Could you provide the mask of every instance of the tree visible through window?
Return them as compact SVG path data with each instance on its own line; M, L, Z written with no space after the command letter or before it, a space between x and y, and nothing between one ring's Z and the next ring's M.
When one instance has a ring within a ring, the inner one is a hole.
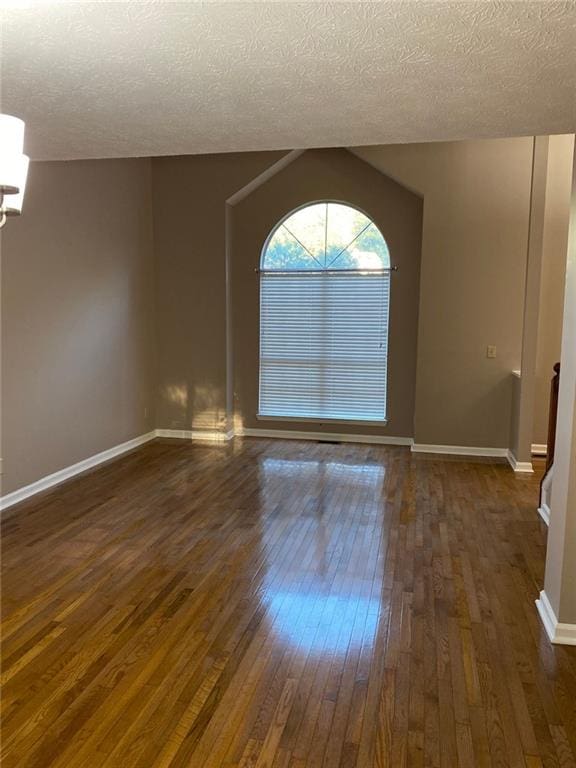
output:
M260 286L260 417L381 422L386 420L386 400L390 265L389 251L383 236L372 220L356 208L339 203L323 202L312 204L293 212L272 231L262 252Z

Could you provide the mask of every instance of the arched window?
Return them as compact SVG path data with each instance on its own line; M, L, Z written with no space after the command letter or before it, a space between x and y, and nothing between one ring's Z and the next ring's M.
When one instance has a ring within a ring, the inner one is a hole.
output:
M321 421L335 420L383 423L386 419L387 360L390 280L390 259L387 244L374 222L358 209L340 203L318 202L296 210L277 225L266 240L261 259L260 282L260 366L259 417L264 418L281 418Z

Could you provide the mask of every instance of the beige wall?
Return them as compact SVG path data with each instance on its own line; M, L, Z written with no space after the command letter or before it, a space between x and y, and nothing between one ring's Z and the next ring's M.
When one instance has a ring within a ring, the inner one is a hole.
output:
M528 241L526 259L521 355L521 375L518 390L513 392L510 449L519 471L531 471L536 385L536 366L543 252L549 138L545 135L533 139L533 156L528 227Z
M547 440L549 392L553 366L560 358L566 263L570 201L572 158L574 147L574 135L549 136L548 161L543 242L542 267L536 367L536 385L533 436L532 443L545 444Z
M545 580L545 592L557 619L561 623L576 626L576 158L574 158L567 261L561 351L561 369L553 482L552 487L550 522L547 545Z
M153 400L154 378L153 268L151 229L151 180L149 159L32 163L23 216L9 221L2 234L2 416L3 494L8 493L85 458L149 431L154 425Z
M154 235L159 350L158 356L157 426L161 428L205 431L222 430L226 427L226 279L225 216L226 200L281 157L283 152L252 153L155 158L153 164Z
M424 195L424 207L415 422L415 438L418 443L508 448L511 414L512 370L520 367L521 338L532 154L532 138L405 145L355 149L355 153L386 173ZM497 345L497 359L486 359L486 345Z
M347 150L309 150L234 207L232 218L231 276L232 322L235 355L234 362L235 424L250 428L379 434L409 437L413 436L420 256L421 246L422 200L347 151ZM323 199L339 200L359 207L371 217L384 235L390 249L392 263L398 267L398 272L392 273L389 346L388 423L383 427L330 425L314 422L258 421L259 317L259 281L255 271L259 266L262 247L271 230L288 213L301 205Z

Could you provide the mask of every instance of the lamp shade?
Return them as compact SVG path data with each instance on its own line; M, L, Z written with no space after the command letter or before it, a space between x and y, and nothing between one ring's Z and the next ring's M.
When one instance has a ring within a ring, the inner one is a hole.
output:
M28 170L29 158L25 155L20 153L12 155L5 152L0 147L0 192L8 196L16 194L24 190Z
M4 226L7 216L21 214L29 165L29 158L23 154L24 134L25 126L24 121L12 115L0 114L0 229Z
M23 154L24 132L25 126L24 121L11 115L4 114L0 114L0 156L12 156Z
M2 208L5 214L8 216L20 215L22 210L29 164L27 156L21 154L20 158L25 158L20 167L21 175L18 180L19 192L13 193L5 194L3 200Z

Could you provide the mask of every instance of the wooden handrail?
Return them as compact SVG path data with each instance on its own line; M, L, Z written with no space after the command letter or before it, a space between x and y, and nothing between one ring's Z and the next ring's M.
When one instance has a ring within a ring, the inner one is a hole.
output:
M553 366L554 374L551 381L548 427L546 473L553 464L557 422L558 401L560 370L560 363L558 362Z
M560 368L559 362L553 366L554 374L551 380L549 410L547 447L546 464L545 471L540 484L540 501L542 501L542 486L544 481L554 462L554 456L557 420Z

